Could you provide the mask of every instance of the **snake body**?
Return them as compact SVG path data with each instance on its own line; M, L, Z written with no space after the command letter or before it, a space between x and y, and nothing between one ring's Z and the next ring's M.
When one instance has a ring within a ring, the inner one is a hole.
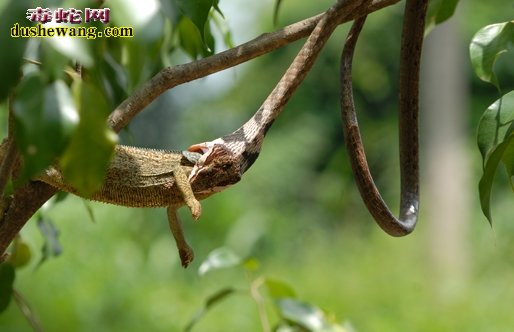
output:
M400 217L396 219L382 198L374 182L368 166L358 125L353 97L351 72L353 55L356 43L365 21L366 16L355 20L346 41L341 58L341 109L345 141L356 182L364 202L377 223L384 231L393 236L402 236L410 233L416 225L419 207L419 149L418 130L419 94L419 77L420 61L424 30L424 21L428 0L407 0L405 10L402 37L400 69L399 119L400 165L401 188Z
M304 79L314 63L321 50L339 23L342 14L342 9L349 12L358 6L353 5L347 0L338 0L333 6L326 11L285 73L258 110L250 119L234 132L209 142L205 142L191 146L190 151L204 153L194 168L190 176L193 183L199 177L208 172L211 167L220 167L215 165L223 163L225 168L229 168L241 175L250 167L257 158L260 152L264 137L276 118L280 115L290 98Z
M418 162L418 130L417 123L418 105L419 65L427 0L407 0L402 38L402 49L400 81L400 150L402 191L400 219L396 219L380 196L369 171L356 118L352 94L351 65L356 41L366 17L357 19L351 31L343 52L341 77L342 81L342 102L345 139L359 190L366 205L380 227L393 237L411 233L416 223L419 205ZM208 142L192 145L189 150L203 154L193 168L189 179L193 183L212 178L208 175L223 173L236 175L226 182L227 186L239 181L240 177L253 163L258 157L265 135L286 104L308 73L326 42L337 26L342 13L340 9L351 10L357 7L350 8L347 0L338 0L330 9L326 11L294 60L281 79L256 113L244 124L232 133ZM368 1L364 1L358 5L366 5Z

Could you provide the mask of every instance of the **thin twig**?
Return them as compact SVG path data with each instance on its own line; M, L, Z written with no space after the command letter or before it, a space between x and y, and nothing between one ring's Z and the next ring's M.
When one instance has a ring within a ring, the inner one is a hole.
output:
M271 330L268 316L266 310L265 302L263 297L259 291L259 288L263 285L265 281L263 277L259 277L252 282L250 286L250 295L255 302L257 306L260 320L263 332L270 332Z
M12 169L15 162L17 158L17 152L15 139L14 134L13 100L13 95L11 94L8 100L8 136L6 141L4 141L5 146L0 147L1 153L0 157L2 158L0 166L0 196L3 197L6 186L11 176Z
M38 332L42 332L44 331L41 323L28 303L24 297L15 289L13 289L13 297L16 303L20 310L32 327L33 331Z

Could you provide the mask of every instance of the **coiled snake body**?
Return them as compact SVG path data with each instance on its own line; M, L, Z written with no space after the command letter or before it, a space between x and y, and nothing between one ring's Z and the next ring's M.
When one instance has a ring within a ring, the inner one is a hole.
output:
M400 236L408 234L416 227L419 205L419 165L418 118L419 106L418 101L420 61L424 29L424 21L428 0L407 0L405 10L402 37L400 69L399 120L400 162L401 189L400 218L395 218L381 196L370 173L359 130L353 97L351 72L353 55L356 43L365 21L367 17L361 17L355 21L350 31L341 56L341 109L346 145L357 185L367 207L379 226L391 236Z
M407 0L402 35L399 110L400 124L401 199L400 218L396 219L389 210L373 182L367 163L359 131L352 94L351 66L355 45L360 31L365 21L365 17L356 20L351 30L343 51L341 73L342 94L341 101L345 139L356 181L366 206L380 227L390 235L401 236L410 233L415 227L419 205L418 164L418 105L419 67L424 28L424 21L428 0ZM344 14L342 10L351 11L358 5L351 6L347 0L338 0L323 16L288 69L274 89L251 119L238 129L232 133L211 141L193 145L188 149L203 154L194 167L190 177L192 183L208 175L210 169L223 169L230 173L238 174L229 185L238 181L240 177L252 164L259 154L264 137L276 118L280 115L290 97L303 80L312 66L316 58Z

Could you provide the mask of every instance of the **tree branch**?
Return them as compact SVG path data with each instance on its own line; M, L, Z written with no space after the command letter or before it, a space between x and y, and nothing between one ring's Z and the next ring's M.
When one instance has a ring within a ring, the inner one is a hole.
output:
M236 47L203 59L172 67L165 68L136 90L112 112L108 120L111 127L117 132L123 128L143 109L164 92L178 85L233 67L296 41L309 35L323 15L320 14L293 24L274 32L264 34L250 41ZM360 6L353 10L342 10L343 14L339 18L339 25L359 17L399 2L401 0L374 0L367 6ZM354 8L359 0L347 2L345 8Z
M8 111L8 136L7 138L0 148L2 150L0 154L2 158L0 166L0 196L4 195L5 188L11 176L12 169L17 159L17 153L16 144L15 140L14 133L13 107L12 103L13 101L13 95L9 96Z

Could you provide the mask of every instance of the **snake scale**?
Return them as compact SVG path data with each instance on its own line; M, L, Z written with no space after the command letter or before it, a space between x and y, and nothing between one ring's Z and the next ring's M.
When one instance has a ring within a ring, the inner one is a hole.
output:
M366 206L380 227L390 235L401 236L410 233L415 227L419 205L418 130L418 105L419 67L423 36L427 0L407 0L402 35L400 86L400 149L401 171L401 198L400 219L395 219L374 184L367 164L356 118L352 95L351 66L354 48L360 30L366 17L357 19L350 33L343 52L341 77L342 83L342 96L341 101L345 139L357 184ZM342 16L341 9L350 10L358 7L349 8L347 0L339 0L325 13L281 79L256 113L244 124L234 132L211 141L192 145L188 150L203 153L193 169L189 179L193 184L201 178L208 178L211 169L223 169L229 174L238 174L230 181L217 187L217 192L238 181L243 173L253 164L260 152L264 137L276 118L280 115L289 99L308 73L324 45L338 24L338 18ZM365 5L366 1L359 4Z

